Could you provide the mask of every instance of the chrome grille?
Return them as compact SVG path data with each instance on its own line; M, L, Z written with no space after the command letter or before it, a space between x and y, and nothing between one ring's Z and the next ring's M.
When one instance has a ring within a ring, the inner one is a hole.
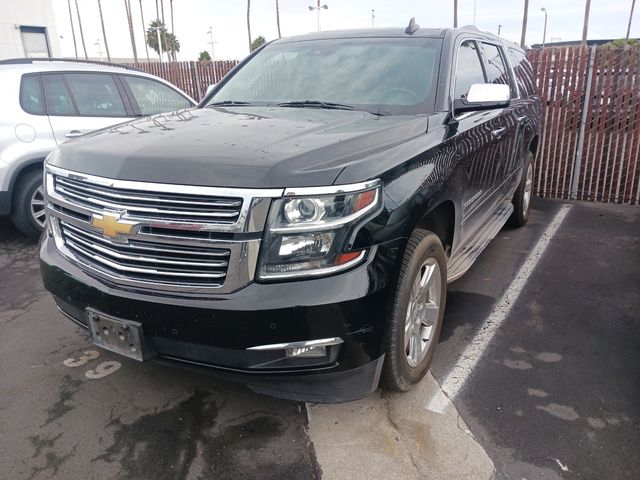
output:
M60 229L66 246L83 259L94 262L97 267L113 274L125 275L129 278L164 283L173 283L187 280L191 285L204 286L219 286L223 284L227 271L230 250L217 248L184 246L172 246L146 241L131 241L126 244L118 244L61 220Z
M127 211L128 215L133 218L139 217L160 219L183 222L213 222L223 224L234 224L239 218L242 206L242 198L224 198L166 192L152 192L139 190L100 186L81 180L67 177L55 176L54 185L55 191L77 204L92 209L106 209Z
M283 189L242 189L163 184L133 181L123 181L76 173L48 165L45 174L48 223L57 248L63 255L89 274L117 286L140 291L149 291L174 295L195 295L232 292L250 283L254 277L261 239L271 199L282 196ZM94 226L93 219L104 219L105 213L133 226L129 231L106 234L99 223Z

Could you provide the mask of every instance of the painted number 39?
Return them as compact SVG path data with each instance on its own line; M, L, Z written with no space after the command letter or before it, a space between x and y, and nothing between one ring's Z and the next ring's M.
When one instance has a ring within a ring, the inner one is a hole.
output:
M93 369L85 370L85 376L90 379L99 379L109 375L121 368L121 363L117 361L106 361L101 363ZM69 358L63 361L63 364L68 367L73 368L84 366L90 361L98 359L100 355L98 351L94 350L87 350L77 358Z

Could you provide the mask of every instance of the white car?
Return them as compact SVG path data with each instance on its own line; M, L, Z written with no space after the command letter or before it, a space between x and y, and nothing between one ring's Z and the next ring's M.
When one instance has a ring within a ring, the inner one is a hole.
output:
M45 216L42 182L42 164L49 152L64 142L89 132L136 118L195 106L196 102L186 94L165 80L130 67L96 62L50 59L17 59L0 61L0 84L2 88L0 99L0 215L10 215L15 226L26 235L38 237L43 229Z

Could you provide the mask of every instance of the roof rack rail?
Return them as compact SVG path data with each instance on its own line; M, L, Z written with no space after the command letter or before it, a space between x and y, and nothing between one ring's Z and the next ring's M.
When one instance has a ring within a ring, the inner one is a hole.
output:
M122 64L99 61L70 58L43 57L41 58L17 58L2 60L0 60L0 65L32 64L36 62L52 62L56 61L65 62L89 64L117 67L129 70L138 71L143 71L138 68Z
M465 29L479 31L480 31L478 27L474 25L470 24L471 25L466 25L460 28Z

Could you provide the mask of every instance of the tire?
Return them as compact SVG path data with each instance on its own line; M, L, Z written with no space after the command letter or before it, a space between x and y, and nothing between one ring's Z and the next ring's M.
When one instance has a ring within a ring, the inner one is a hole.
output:
M42 179L42 169L37 169L26 173L19 178L16 185L14 193L11 219L16 228L22 233L35 239L38 239L43 231L44 223L40 223L39 220L44 222L44 210L44 203Z
M532 192L532 188L534 161L534 156L532 152L528 152L523 169L523 175L520 184L516 190L513 197L512 202L514 209L508 221L508 224L513 227L520 227L526 225L529 215L530 203Z
M403 256L385 337L385 357L382 374L382 382L388 389L398 391L407 391L424 377L428 370L441 330L446 299L446 259L444 249L438 236L429 231L416 229L410 238ZM431 273L431 283L428 289L422 289L422 303L411 302L414 289L427 279L427 268ZM407 321L422 317L426 322ZM415 356L412 355L411 345L416 345ZM404 329L409 324L408 333ZM423 340L428 334L428 341Z

